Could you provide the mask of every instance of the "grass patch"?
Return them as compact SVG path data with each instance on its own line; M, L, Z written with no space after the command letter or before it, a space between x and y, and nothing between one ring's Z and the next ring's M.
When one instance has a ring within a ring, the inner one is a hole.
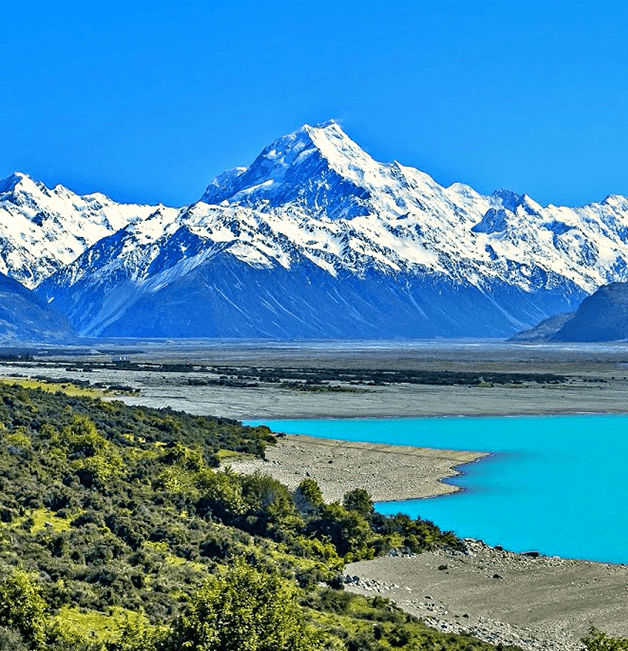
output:
M43 530L60 533L71 530L70 519L59 517L53 512L44 508L40 508L31 511L20 517L15 519L9 524L2 524L2 526L8 526L14 529L25 526L28 522L28 531L33 534Z
M92 610L85 612L65 605L53 620L53 624L63 629L65 633L85 639L95 643L116 642L121 640L123 628L128 624L146 620L145 616L139 613L116 606L111 607L109 615Z
M41 508L33 511L30 515L33 521L31 529L32 534L44 529L59 532L69 531L71 527L70 520L65 518L59 517L54 513L45 508Z
M1 378L0 383L11 386L18 386L28 389L38 389L50 393L54 393L61 392L72 397L103 397L104 391L100 389L79 386L68 382L52 382L27 378Z
M215 455L221 463L225 461L230 461L230 462L250 460L257 459L254 455L226 449L219 449L215 454Z

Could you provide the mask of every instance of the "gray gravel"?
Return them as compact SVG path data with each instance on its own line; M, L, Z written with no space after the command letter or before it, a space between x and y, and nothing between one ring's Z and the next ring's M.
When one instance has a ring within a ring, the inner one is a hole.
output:
M488 642L517 645L529 651L552 649L562 651L582 649L580 641L592 625L613 635L628 636L628 566L570 560L557 557L531 557L490 547L479 541L467 540L469 554L441 551L402 557L390 556L348 565L345 570L348 590L367 595L376 592L393 600L400 608L419 617L438 630L453 632L468 632Z
M229 463L236 472L249 473L259 471L272 476L294 490L304 478L314 479L319 484L326 502L340 500L347 491L356 488L365 488L375 501L402 500L455 492L458 488L442 482L443 478L458 474L456 467L476 460L486 455L482 453L387 445L370 443L346 442L303 436L288 435L279 439L278 445L267 449L267 461L254 460Z

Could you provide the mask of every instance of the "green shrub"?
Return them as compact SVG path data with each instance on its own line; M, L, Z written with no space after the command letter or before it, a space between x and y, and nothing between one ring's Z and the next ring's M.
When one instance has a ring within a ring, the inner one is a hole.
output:
M168 647L171 651L187 649L195 651L314 651L322 648L312 630L304 621L302 613L290 588L276 575L263 574L247 566L239 561L224 577L212 576L188 605L186 612L176 621Z
M365 518L369 516L373 513L374 509L373 503L370 495L366 490L358 488L350 491L345 494L343 498L343 506L348 510L355 511Z
M628 651L628 638L613 638L608 636L607 634L592 627L589 632L589 633L582 641L588 651Z
M45 636L46 628L45 618L46 604L40 594L40 591L27 572L15 569L0 584L0 625L18 632L32 649L45 649Z
M295 501L301 510L307 512L323 504L323 497L322 492L318 484L314 479L307 478L302 480L295 492Z

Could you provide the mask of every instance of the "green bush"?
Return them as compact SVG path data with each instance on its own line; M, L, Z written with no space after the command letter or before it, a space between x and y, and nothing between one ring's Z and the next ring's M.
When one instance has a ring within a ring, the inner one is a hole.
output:
M327 537L335 547L340 556L351 554L353 561L368 555L368 544L372 537L372 533L368 522L358 513L354 511L349 511L338 503L333 503L328 505L324 505L319 508L313 520L308 524L307 531L314 534L318 537Z
M607 634L592 627L589 632L589 633L582 641L588 651L628 651L628 638L613 638L608 636Z
M46 617L45 619L46 603L40 594L40 590L32 580L28 573L22 570L14 569L0 584L0 625L18 632L28 643L31 648L37 650L45 648Z
M348 510L355 511L365 518L369 516L373 513L374 509L373 503L370 495L366 490L358 488L346 493L343 498L343 506Z
M315 508L323 504L323 497L322 492L317 482L312 479L307 478L302 480L295 492L295 501L300 510L306 512L310 512Z
M167 648L171 651L181 651L185 649L196 651L314 651L322 648L310 626L305 623L301 610L290 587L275 574L262 574L239 561L225 576L215 576L210 578L188 605L186 611L175 623Z

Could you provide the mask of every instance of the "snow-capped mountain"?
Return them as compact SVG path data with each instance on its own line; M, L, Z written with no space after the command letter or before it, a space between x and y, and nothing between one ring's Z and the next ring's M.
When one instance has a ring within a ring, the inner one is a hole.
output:
M378 163L349 138L335 122L312 127L307 125L269 145L249 168L236 168L214 179L199 202L180 210L147 208L147 214L102 239L40 285L38 291L64 312L81 332L89 335L335 337L505 336L556 313L573 309L586 295L607 282L628 279L628 199L616 195L582 208L542 207L527 196L501 190L485 197L462 183L444 187L422 171L396 163Z
M60 185L52 189L20 172L0 181L0 272L9 275L30 289L35 287L45 278L73 261L88 248L99 240L136 220L148 217L158 207L119 204L100 193L80 196Z
M289 208L324 221L341 221L348 249L339 261L340 266L351 266L352 253L363 254L394 272L423 265L430 271L481 287L492 277L534 292L546 283L546 279L535 279L536 274L569 279L588 293L626 269L628 256L628 198L616 195L608 197L602 202L575 209L555 206L542 207L526 195L520 196L504 189L484 197L468 186L457 183L445 188L421 171L398 163L384 164L375 161L348 137L335 122L316 127L306 126L280 139L264 150L249 169L239 168L211 182L202 200L206 202L252 207L267 213L282 212ZM308 247L307 236L294 242ZM377 256L380 246L388 250ZM311 253L318 243L309 245Z

